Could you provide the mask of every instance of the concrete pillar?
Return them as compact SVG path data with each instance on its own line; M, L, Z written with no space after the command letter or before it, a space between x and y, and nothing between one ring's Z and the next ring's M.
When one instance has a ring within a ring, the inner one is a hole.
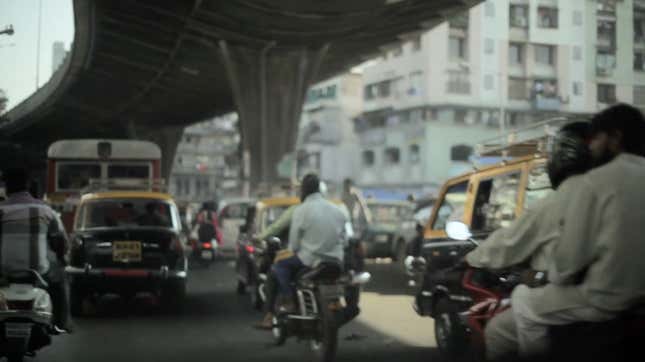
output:
M250 157L250 183L255 186L262 184L268 185L278 180L277 165L283 156L293 150L297 136L298 124L306 91L313 80L328 49L328 44L315 48L300 47L282 48L271 42L261 49L253 49L229 44L222 40L219 44L220 53L224 62L232 89L240 119L240 128L243 152L248 152Z
M154 142L161 148L162 158L161 167L162 177L168 182L171 174L177 148L183 134L184 126L167 126L155 128L150 126L134 126L132 123L128 131L131 138L146 140Z

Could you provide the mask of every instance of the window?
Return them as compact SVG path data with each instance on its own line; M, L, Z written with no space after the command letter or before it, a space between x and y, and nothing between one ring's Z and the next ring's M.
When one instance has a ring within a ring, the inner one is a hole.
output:
M488 17L495 17L495 4L491 1L487 1L485 4L485 15Z
M467 111L462 109L460 109L454 111L454 120L455 124L465 124L466 122L467 115Z
M645 106L645 86L634 86L633 96L634 102L634 104L642 107Z
M492 90L494 87L494 79L493 75L487 74L484 78L484 88L487 90Z
M385 149L385 160L387 164L395 165L393 164L399 164L400 160L400 152L399 148L395 147L390 147Z
M451 161L462 162L468 162L470 157L473 153L473 147L466 145L457 145L452 147L451 148Z
M555 65L555 46L545 45L534 45L535 55L535 59L536 63L544 65Z
M486 39L485 40L485 53L488 54L493 54L494 52L494 46L495 44L493 39L488 38Z
M117 165L108 165L108 178L124 178L147 179L150 177L150 169L149 165L137 165L133 164L129 165L125 164L121 164Z
M366 166L370 166L374 165L375 161L375 156L374 151L370 150L366 150L368 151L364 151L362 155L363 163Z
M583 15L581 11L574 11L573 14L573 19L572 21L573 25L578 26L582 26L583 24Z
M391 80L385 81L365 86L365 92L364 96L366 100L370 100L376 98L384 98L390 96Z
M419 51L423 48L422 47L421 37L419 36L412 41L412 50L415 52Z
M510 5L510 26L513 27L524 28L528 28L529 23L528 18L528 5Z
M515 218L520 184L521 172L514 172L512 173L495 176L490 179L481 181L478 188L473 211L472 226L472 231L486 232L493 231L503 227L507 227Z
M450 186L447 190L437 212L432 228L434 230L444 230L448 221L463 221L464 217L464 206L466 201L467 195L468 181L463 181L463 182Z
M582 48L579 46L574 46L573 49L573 59L577 61L583 60L582 59Z
M421 71L417 71L409 74L409 80L410 86L406 93L410 96L422 95L423 91L423 72Z
M636 4L634 4L634 43L641 43L645 42L645 5L640 5L642 6L641 10L636 9Z
M645 71L645 52L638 52L634 53L634 70L639 71Z
M454 59L463 60L467 59L466 39L462 37L450 36L449 41L449 49L450 59Z
M616 21L599 21L597 28L597 45L602 48L616 49Z
M611 84L598 84L597 93L598 91L597 98L598 102L608 104L614 103L616 100L615 85Z
M409 148L409 153L410 163L415 164L419 163L421 159L420 158L420 146L417 144L411 144Z
M72 190L79 190L89 185L90 179L97 179L101 177L101 166L97 164L69 163L59 163L56 170L57 182L57 191Z
M510 43L509 46L509 61L510 65L522 65L524 61L524 47L522 44L516 43Z
M596 67L598 75L610 75L616 67L616 55L611 52L607 52L599 51L596 55Z
M508 93L509 99L514 100L529 100L528 91L527 80L522 78L509 78L508 83L509 84L508 89Z
M171 205L165 202L156 200L137 199L132 199L123 200L99 200L88 202L83 206L83 219L80 225L82 229L87 229L105 227L133 227L144 226L173 227L173 218L171 215Z
M583 95L583 86L582 82L573 82L573 94L577 96L579 96Z
M558 9L551 7L538 7L538 26L541 28L558 28Z
M553 79L537 79L533 81L532 88L532 92L534 97L539 96L543 98L557 98L558 94L557 89L557 80Z
M446 92L454 94L470 94L470 87L469 74L461 72L449 72L448 79L447 88Z

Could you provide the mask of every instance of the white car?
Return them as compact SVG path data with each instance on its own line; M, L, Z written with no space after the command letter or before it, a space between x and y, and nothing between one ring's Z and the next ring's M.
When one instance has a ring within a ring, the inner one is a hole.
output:
M248 209L255 205L256 201L252 199L241 199L234 199L224 200L219 207L218 219L220 224L223 239L220 248L220 252L227 254L231 254L235 252L236 242L238 238L240 226L245 224Z

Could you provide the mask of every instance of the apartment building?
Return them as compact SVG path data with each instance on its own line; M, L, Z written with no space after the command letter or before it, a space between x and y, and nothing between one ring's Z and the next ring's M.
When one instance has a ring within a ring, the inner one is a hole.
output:
M586 31L586 41L589 46L586 54L592 61L586 63L586 75L588 80L586 87L587 94L586 99L587 105L595 111L615 102L628 102L645 109L645 0L599 0L587 2L586 16L589 20L589 31Z
M399 42L383 48L382 57L364 70L364 113L355 121L361 149L359 184L366 187L406 190L415 193L433 191L447 178L469 168L468 159L476 143L505 131L558 115L586 115L617 101L642 103L644 81L641 77L644 57L642 1L634 0L601 1L591 0L488 0L465 13L448 17L447 21L429 31L405 36ZM612 10L613 16L604 15Z
M240 138L237 128L237 114L227 115L186 127L177 149L172 171L169 182L169 190L179 202L200 202L217 199L228 194L236 194L240 193L239 174L240 164L238 154Z
M296 150L296 171L294 176L300 178L308 172L317 172L322 179L335 186L341 185L344 178L356 178L358 147L356 137L353 131L353 119L361 114L363 106L363 92L362 74L353 72L349 72L314 85L308 91L302 113Z

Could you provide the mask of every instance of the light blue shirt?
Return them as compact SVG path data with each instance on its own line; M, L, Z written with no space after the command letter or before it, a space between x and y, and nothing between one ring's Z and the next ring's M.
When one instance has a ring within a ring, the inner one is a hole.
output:
M312 267L323 261L333 261L342 262L346 237L346 227L347 217L338 206L327 200L319 193L315 193L308 196L303 203L294 210L289 239L289 247L305 265Z

